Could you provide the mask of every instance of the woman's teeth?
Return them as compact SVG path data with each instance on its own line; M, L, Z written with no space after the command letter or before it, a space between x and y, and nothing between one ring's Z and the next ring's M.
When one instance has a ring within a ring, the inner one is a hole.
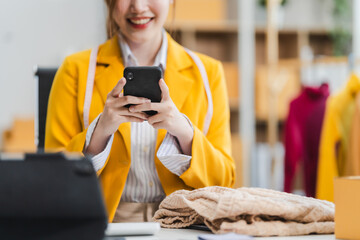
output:
M148 23L151 19L152 18L147 18L145 19L140 19L136 20L134 19L130 19L130 22L134 24L141 25Z

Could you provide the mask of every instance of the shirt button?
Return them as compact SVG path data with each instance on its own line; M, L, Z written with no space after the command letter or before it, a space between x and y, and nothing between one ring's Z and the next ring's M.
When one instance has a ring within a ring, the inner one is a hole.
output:
M149 150L149 146L144 146L143 148L143 152L147 153Z
M153 181L150 181L149 184L150 187L153 187L154 184Z

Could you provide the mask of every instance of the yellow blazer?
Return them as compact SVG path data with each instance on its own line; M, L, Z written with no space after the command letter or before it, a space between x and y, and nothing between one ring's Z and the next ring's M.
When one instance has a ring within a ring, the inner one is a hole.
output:
M328 98L326 105L326 109L322 129L320 142L316 193L316 197L323 200L334 201L334 178L340 176L345 176L350 174L346 172L346 165L348 161L350 134L352 130L351 126L355 110L355 97L358 92L360 92L360 79L354 74L352 74L344 89L337 94Z
M155 164L159 178L166 195L180 189L192 189L215 185L233 187L235 176L235 166L231 154L231 144L229 120L229 108L225 80L222 66L220 62L204 55L198 54L204 65L207 72L214 105L213 117L206 137L202 132L208 104L202 78L196 65L182 47L168 35L168 50L166 68L164 79L169 88L171 98L179 110L189 118L194 127L194 134L192 146L192 158L190 166L180 177L172 173L155 157ZM84 129L83 117L83 110L87 77L90 55L90 49L70 56L66 58L56 74L50 95L46 125L45 146L46 151L56 151L63 150L79 152L83 151L87 129ZM122 123L115 134L110 154L103 168L97 172L101 181L102 188L110 222L113 218L124 188L131 162L130 123ZM117 37L113 37L99 47L93 93L89 117L89 122L93 121L103 110L107 95L113 88L122 76L124 68ZM157 151L166 134L166 130L162 129L158 131L156 146Z
M349 149L349 155L347 167L347 172L348 172L350 176L359 176L360 174L360 147L359 149L360 143L360 92L358 92L355 99L355 110L354 115L352 120L350 136Z

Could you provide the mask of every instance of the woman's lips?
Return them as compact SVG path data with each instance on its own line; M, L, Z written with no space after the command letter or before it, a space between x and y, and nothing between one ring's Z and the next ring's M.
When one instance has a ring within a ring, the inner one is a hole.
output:
M154 18L147 17L145 18L131 18L127 19L131 26L137 29L145 29L150 23L153 19Z

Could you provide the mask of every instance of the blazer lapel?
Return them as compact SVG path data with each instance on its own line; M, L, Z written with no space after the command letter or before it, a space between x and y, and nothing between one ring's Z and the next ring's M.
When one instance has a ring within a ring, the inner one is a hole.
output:
M169 88L170 96L173 101L179 110L181 111L183 105L192 87L194 80L187 75L187 70L191 69L194 64L190 56L185 52L184 48L177 43L168 35L168 46L167 61L164 79L166 83Z
M170 96L172 100L179 110L181 110L185 101L193 86L194 80L186 73L194 64L191 58L185 51L183 47L177 43L167 33L168 41L168 47L166 68L165 72L164 79L169 89ZM160 129L158 132L156 147L157 150L162 142L166 134L166 130Z
M109 40L100 47L98 56L97 61L97 66L107 66L101 71L97 73L96 72L94 85L98 90L102 99L104 105L106 101L108 93L114 88L117 83L123 76L124 65L123 64L117 36L116 36ZM130 131L131 123L124 123L119 126L118 130L125 144L127 152L128 152L130 156L131 151L131 129Z
M164 79L169 89L169 93L172 100L180 111L181 111L183 105L191 89L193 84L193 80L181 73L178 69L174 69L173 67L169 65L166 69L165 72Z
M118 39L116 36L109 40L100 47L97 59L97 70L96 72L94 86L98 89L104 104L105 104L108 94L114 87L123 75L123 71L124 67L122 61L120 50L118 43ZM107 66L101 71L97 71L102 66Z

